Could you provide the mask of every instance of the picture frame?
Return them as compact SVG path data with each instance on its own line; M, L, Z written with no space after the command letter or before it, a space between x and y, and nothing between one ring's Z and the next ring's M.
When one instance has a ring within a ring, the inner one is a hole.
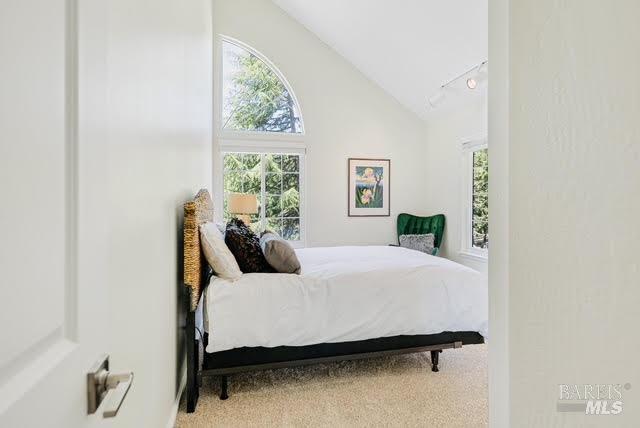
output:
M348 158L348 217L390 217L390 159Z

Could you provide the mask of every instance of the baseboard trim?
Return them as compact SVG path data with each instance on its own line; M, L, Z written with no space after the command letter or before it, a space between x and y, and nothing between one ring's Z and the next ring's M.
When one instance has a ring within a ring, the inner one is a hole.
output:
M186 368L181 377L180 384L176 398L171 410L168 421L166 427L169 428L174 428L175 426L181 398L185 389L186 385L187 378L186 373Z

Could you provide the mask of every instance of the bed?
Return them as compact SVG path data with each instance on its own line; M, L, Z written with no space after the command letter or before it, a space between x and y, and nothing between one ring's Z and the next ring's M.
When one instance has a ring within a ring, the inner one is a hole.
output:
M185 204L184 233L184 278L188 298L186 316L187 378L186 394L187 411L194 412L202 376L218 376L220 380L220 399L227 399L228 377L234 373L406 353L431 351L432 371L438 372L439 354L445 349L455 349L465 345L483 343L487 333L487 282L481 274L451 261L402 248L389 246L314 248L296 250L302 266L301 275L262 273L246 274L233 283L214 276L201 253L197 226L213 218L211 199L207 190L201 190L194 199ZM195 325L200 312L202 316L202 326Z

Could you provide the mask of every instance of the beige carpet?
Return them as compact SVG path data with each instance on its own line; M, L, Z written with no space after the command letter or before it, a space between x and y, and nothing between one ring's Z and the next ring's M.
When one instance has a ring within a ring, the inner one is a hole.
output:
M431 372L429 353L417 354L276 370L234 375L230 379L228 400L222 402L218 397L219 382L217 378L205 378L196 412L187 415L183 402L177 420L177 427L302 427L331 426L335 427L394 426L419 426L464 427L486 426L488 422L487 397L487 345L470 345L456 350L444 350L440 356L439 373Z

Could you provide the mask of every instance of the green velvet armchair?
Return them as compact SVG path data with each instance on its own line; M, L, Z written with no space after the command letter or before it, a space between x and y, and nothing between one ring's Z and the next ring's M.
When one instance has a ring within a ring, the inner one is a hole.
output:
M400 235L415 234L424 234L433 233L435 238L434 241L434 249L432 255L437 255L443 238L445 223L445 215L442 214L426 217L415 216L407 213L398 214L397 223L397 227L398 241L400 236Z

